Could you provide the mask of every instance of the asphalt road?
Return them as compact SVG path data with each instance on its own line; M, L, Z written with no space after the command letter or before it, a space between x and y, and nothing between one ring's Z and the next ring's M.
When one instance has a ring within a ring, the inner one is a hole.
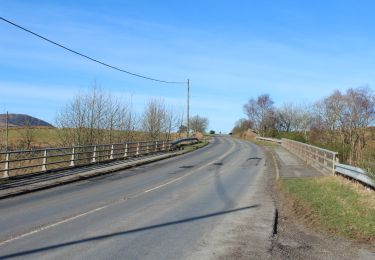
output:
M183 259L191 257L192 253L205 246L205 242L224 219L229 219L239 213L250 212L262 206L260 202L251 198L252 187L256 187L265 168L265 155L261 148L249 143L223 136L214 138L208 146L188 154L139 167L99 177L0 201L0 258L39 259Z

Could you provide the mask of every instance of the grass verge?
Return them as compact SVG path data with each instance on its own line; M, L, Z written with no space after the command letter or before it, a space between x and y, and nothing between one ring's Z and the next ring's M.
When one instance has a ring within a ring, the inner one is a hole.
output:
M375 241L375 194L371 191L366 191L345 180L332 176L328 177L303 179L283 179L280 181L282 189L286 192L287 198L293 200L293 211L307 219L309 223L339 235L356 240Z

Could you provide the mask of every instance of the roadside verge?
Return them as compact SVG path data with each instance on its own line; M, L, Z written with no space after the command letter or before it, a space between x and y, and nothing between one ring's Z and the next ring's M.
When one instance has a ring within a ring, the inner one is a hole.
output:
M273 194L278 210L278 216L272 250L272 257L278 259L375 259L375 196L372 190L367 190L361 185L340 177L331 175L323 175L286 150L277 145L267 145L265 149L272 153L276 161L274 165L279 172L280 178L275 185Z

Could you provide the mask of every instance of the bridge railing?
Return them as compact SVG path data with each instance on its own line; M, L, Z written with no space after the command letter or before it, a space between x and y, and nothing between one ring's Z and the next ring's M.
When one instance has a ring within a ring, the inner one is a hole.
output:
M375 183L374 179L370 177L370 174L363 169L356 167L348 165L336 163L335 167L335 171L340 174L350 178L358 181L372 188L373 189L375 189Z
M296 155L308 164L312 166L324 174L331 173L331 174L335 173L335 166L337 159L336 159L338 154L339 153L335 152L321 148L307 144L292 140L282 138L282 146L291 152Z
M272 138L260 137L256 137L256 140L258 140L272 142L280 144L283 142L279 139Z
M87 165L102 162L131 158L159 152L165 152L171 150L171 140L162 140L160 141L153 141L133 142L106 144L52 148L29 150L24 150L0 152L0 173L2 170L2 178L7 178L20 175L33 173L44 172L51 170L56 170L79 166Z
M182 144L198 143L199 141L199 139L194 137L189 137L187 138L183 138L172 141L171 144L172 149L176 148Z
M308 164L311 165L319 171L325 174L330 174L337 173L349 178L353 179L375 190L375 179L367 172L363 169L353 166L344 164L340 164L337 157L338 153L311 145L288 139L276 139L270 138L258 137L255 139L259 140L268 141L278 143L291 152L296 155L303 160Z

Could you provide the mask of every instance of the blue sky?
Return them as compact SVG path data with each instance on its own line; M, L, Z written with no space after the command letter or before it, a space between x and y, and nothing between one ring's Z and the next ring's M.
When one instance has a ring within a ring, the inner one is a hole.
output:
M374 1L285 1L210 1L141 1L13 1L0 0L0 15L19 24L80 52L133 72L165 80L178 81L191 80L191 115L198 114L209 118L211 130L229 132L237 119L244 117L242 106L248 99L268 92L278 106L288 102L311 103L329 94L334 90L367 85L372 88L375 84L375 34ZM181 112L185 110L186 88L182 85L166 85L133 77L96 64L58 48L0 21L0 112L27 113L53 123L56 113L76 94L85 90L96 81L102 88L125 100L132 98L135 110L139 111L151 97L161 97L169 105Z

